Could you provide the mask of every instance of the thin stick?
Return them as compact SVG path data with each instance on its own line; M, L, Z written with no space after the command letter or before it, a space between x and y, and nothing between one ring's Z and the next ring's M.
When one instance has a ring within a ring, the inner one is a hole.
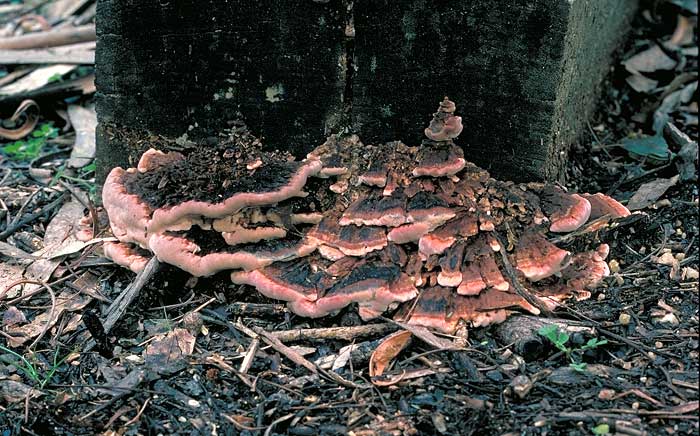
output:
M305 368L314 374L318 374L318 368L311 362L306 359L297 352L284 344L280 341L261 328L255 327L250 328L240 323L236 323L235 326L245 334L254 339L260 337L274 349L298 365Z
M107 315L103 323L106 332L109 332L126 311L131 303L136 299L142 289L158 270L160 264L155 256L151 258L142 271L138 273L135 279L114 301L107 310Z
M136 415L123 426L127 427L135 423L139 420L152 397L150 397L146 399L144 403L138 411Z
M296 415L294 414L288 414L273 421L264 433L264 436L269 436L271 435L273 430L276 425L289 419L294 417Z
M0 49L10 49L14 50L25 49L34 49L60 46L96 40L95 24L85 25L86 26L70 27L59 30L47 32L34 33L23 35L3 38L0 42Z
M539 299L521 285L517 278L517 275L505 251L505 246L503 242L496 232L492 232L501 247L499 251L501 256L505 272L508 278L515 289L516 293L524 299L530 304L540 310L542 314L547 315L551 314L550 309L545 306Z
M322 369L302 356L301 354L283 344L281 341L260 327L254 327L250 328L239 322L234 326L248 336L252 338L260 337L263 341L269 345L275 350L289 359L296 364L305 368L313 374L320 374L342 386L353 388L367 388L366 386L362 386L347 380L334 372Z
M351 341L360 337L383 335L398 330L399 327L390 323L384 323L380 324L374 324L346 327L314 328L316 329L297 329L281 331L274 331L269 334L282 342L287 342L307 340L340 340Z
M4 231L0 233L0 240L4 240L22 226L29 223L61 204L68 195L69 194L63 194L53 201L40 209L38 212L26 215L21 219L7 227Z

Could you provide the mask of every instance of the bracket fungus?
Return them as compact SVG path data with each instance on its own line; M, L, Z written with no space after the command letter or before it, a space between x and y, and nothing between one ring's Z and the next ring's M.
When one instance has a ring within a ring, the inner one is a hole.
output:
M375 145L363 144L356 135L333 136L300 161L285 153L263 151L259 141L242 128L215 146L176 151L147 150L135 169L113 168L104 186L103 199L113 234L121 242L105 244L104 253L118 263L138 272L150 255L200 277L227 270L233 283L250 286L269 298L285 301L292 312L305 317L323 317L356 303L362 319L372 319L389 310L409 323L451 332L463 325L479 326L502 321L515 309L538 314L541 307L552 308L567 297L586 298L609 272L605 259L609 248L604 244L581 251L573 248L577 238L558 248L554 233L581 232L589 221L605 215L615 218L630 215L624 205L602 194L573 194L553 185L541 183L518 184L492 179L486 171L465 160L463 150L454 142L464 127L453 103L445 97L425 132L426 139L416 147L398 141Z

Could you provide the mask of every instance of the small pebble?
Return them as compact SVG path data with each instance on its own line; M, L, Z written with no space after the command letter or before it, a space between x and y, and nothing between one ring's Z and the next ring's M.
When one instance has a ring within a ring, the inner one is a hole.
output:
M620 313L619 318L619 323L624 326L629 325L629 324L631 320L631 315L623 312L624 313Z
M620 271L620 267L619 262L615 259L614 259L609 262L609 268L612 273L617 273Z
M671 313L667 313L660 317L655 317L653 318L656 323L669 327L675 327L679 325L680 323L678 319L675 314Z
M512 379L511 384L513 391L518 397L522 399L526 397L533 387L533 383L529 377L525 375L519 375Z
M656 202L652 207L655 209L662 209L660 208L668 207L672 205L671 201L667 199L663 199L661 200Z
M682 271L682 277L687 280L698 280L699 276L700 275L698 270L691 267L684 267Z
M507 349L501 354L500 358L503 360L506 360L512 356L513 354L513 352L511 350Z
M656 341L655 344L655 348L659 349L663 348L663 343L660 341Z
M599 301L603 301L606 297L605 293L601 293L597 296L597 300Z
M435 413L431 415L432 421L435 428L439 433L443 434L447 432L447 428L445 420L445 418L442 414L438 413Z
M616 394L616 391L612 389L601 389L597 397L601 400L612 400Z
M662 255L655 259L656 263L663 265L671 266L677 261L671 252L666 252L662 254Z

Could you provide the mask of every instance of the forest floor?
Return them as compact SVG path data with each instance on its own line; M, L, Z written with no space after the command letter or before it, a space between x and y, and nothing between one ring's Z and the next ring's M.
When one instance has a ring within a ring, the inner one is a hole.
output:
M424 434L497 435L652 435L697 434L699 405L698 326L699 217L697 179L698 91L697 10L691 11L695 2L648 2L635 20L634 30L604 86L602 102L585 138L571 151L567 187L580 192L604 192L641 212L635 222L609 233L611 275L589 300L564 304L552 320L568 337L538 335L543 320L521 316L505 324L470 330L468 339L452 350L415 340L393 363L394 380L384 386L373 385L368 376L368 358L382 340L399 328L386 319L366 327L347 313L312 321L292 315L284 306L256 296L218 276L193 283L184 272L162 265L107 335L98 334L105 314L126 288L134 287L134 275L99 256L99 239L87 245L69 237L94 196L94 114L90 66L65 65L31 66L44 77L7 92L7 86L23 78L21 62L0 66L0 108L21 106L16 123L34 123L21 138L1 140L0 168L0 430L3 436L16 434L89 435L183 434L402 435ZM95 2L75 1L73 10L43 12L50 22L90 23ZM16 2L0 2L0 20L5 26L34 11L14 7ZM88 44L71 51L77 60L93 49ZM511 326L533 325L528 333L514 336ZM41 17L22 20L28 26L44 26ZM21 103L29 97L38 103Z

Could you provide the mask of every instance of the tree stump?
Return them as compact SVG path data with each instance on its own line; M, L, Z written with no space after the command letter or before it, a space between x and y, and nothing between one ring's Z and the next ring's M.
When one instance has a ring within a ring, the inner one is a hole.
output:
M519 0L505 4L484 0L461 2L413 0L260 0L255 2L236 0L164 1L100 0L97 13L97 42L98 182L113 166L133 166L139 154L163 137L205 144L241 114L253 132L263 137L267 148L287 149L300 157L324 141L329 133L355 132L367 143L400 139L409 144L418 144L437 102L446 95L456 102L466 128L457 143L465 149L466 157L498 175L518 180L560 178L568 145L575 141L590 114L612 53L626 31L637 1L612 2L601 0Z

